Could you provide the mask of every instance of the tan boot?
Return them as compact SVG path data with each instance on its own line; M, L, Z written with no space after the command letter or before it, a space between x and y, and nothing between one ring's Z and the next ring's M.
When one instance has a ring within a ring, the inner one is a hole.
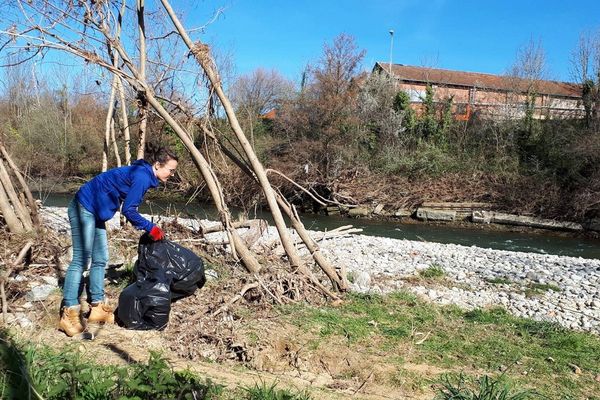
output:
M102 303L92 304L92 305L90 314L88 318L88 323L109 324L114 324L114 315L112 307L105 303L101 302Z
M65 332L67 336L71 337L82 333L85 329L81 323L80 316L80 306L74 306L70 307L64 307L62 311L62 315L59 324L59 329Z

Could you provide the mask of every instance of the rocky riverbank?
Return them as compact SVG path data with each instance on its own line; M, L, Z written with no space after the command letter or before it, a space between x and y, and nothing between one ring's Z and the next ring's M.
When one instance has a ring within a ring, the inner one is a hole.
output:
M512 314L537 320L555 322L567 328L588 331L600 334L600 260L487 249L457 245L423 242L357 235L338 237L325 235L318 241L323 253L328 256L335 265L346 267L352 282L352 290L360 292L385 293L396 290L407 290L440 304L452 304L468 309L483 307L503 307ZM42 211L45 221L55 229L67 232L66 208L44 207ZM257 250L272 246L276 237L275 227L269 227L265 233L253 246ZM207 227L215 221L178 220L194 230L201 225ZM209 241L221 243L226 239L222 233L211 233L205 237ZM109 222L109 229L118 225L118 218Z

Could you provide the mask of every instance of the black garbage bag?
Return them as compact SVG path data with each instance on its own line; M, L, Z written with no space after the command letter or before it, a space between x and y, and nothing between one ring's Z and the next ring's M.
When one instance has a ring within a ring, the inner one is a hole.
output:
M206 282L203 263L199 257L191 251L173 242L166 240L154 242L146 235L141 236L138 247L138 260L133 270L137 281L125 288L119 297L119 304L117 310L118 320L128 329L147 330L152 329L163 330L167 325L172 301L191 295Z
M169 288L167 284L163 282L147 280L148 281L138 281L130 285L123 290L119 297L119 302L117 310L117 317L120 323L125 327L129 329L140 330L162 330L167 327L171 306L171 296Z

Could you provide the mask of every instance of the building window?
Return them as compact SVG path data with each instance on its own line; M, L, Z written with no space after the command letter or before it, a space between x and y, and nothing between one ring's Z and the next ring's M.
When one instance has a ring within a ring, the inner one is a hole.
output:
M476 88L471 88L469 91L469 103L471 104L475 103Z
M414 103L421 103L425 97L426 93L426 90L408 89L407 93L408 93L411 102Z

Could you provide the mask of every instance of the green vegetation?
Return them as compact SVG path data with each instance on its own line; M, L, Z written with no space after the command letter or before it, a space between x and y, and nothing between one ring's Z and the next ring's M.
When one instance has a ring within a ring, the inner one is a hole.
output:
M530 283L521 290L527 297L534 297L539 296L543 294L548 291L560 292L562 290L558 286L549 284Z
M460 374L456 377L445 375L440 379L439 386L439 392L434 400L516 400L543 399L544 397L539 395L532 391L517 391L513 389L511 384L505 380L503 376L495 378L486 375L474 380L469 378L463 374Z
M402 358L389 356L385 362L400 368L407 364L422 364L439 366L457 372L472 369L477 376L483 371L491 376L501 370L510 381L525 389L533 389L551 399L562 399L568 396L579 398L596 395L597 383L595 379L600 372L600 365L596 362L600 356L600 338L589 334L569 331L556 324L514 317L501 308L485 310L462 311L455 307L441 307L420 301L411 294L396 293L385 297L370 295L352 295L346 303L337 308L323 307L319 308L288 306L281 309L281 314L308 334L317 334L311 346L316 351L330 343L345 343L351 350L367 354L387 352L391 349L403 349L410 348L410 352L401 352ZM573 373L572 364L579 366L583 372L578 375Z
M444 277L446 273L442 267L436 264L433 264L427 268L419 271L419 275L424 278L431 279L438 279Z
M20 349L8 339L4 339L0 347L3 367L1 378L3 398L27 398L30 389L45 399L129 399L166 398L195 399L219 399L223 389L209 381L204 381L196 377L188 371L174 371L160 355L153 353L147 363L134 364L126 367L110 366L101 366L85 359L74 349L66 349L60 352L45 347L26 344Z
M310 400L307 394L276 388L275 384L268 386L264 385L225 391L223 387L198 377L188 370L175 371L159 353L151 353L148 362L131 364L126 366L100 365L83 357L76 349L67 347L61 351L27 343L18 346L5 332L0 332L0 399L20 399L33 398L33 392L37 398L63 400L67 399L96 400L106 399L135 400L155 399L224 400L234 399L257 400Z
M302 393L295 393L291 391L277 388L276 384L268 385L263 382L259 386L259 383L252 387L244 389L247 395L246 399L249 400L310 400L311 398L308 394Z
M500 278L496 278L486 279L486 282L493 284L498 284L498 285L502 284L506 284L508 285L513 283L510 279L503 277L498 277Z
M546 292L544 291L548 291L561 292L561 288L555 285L549 284L532 283L528 285L531 289Z

